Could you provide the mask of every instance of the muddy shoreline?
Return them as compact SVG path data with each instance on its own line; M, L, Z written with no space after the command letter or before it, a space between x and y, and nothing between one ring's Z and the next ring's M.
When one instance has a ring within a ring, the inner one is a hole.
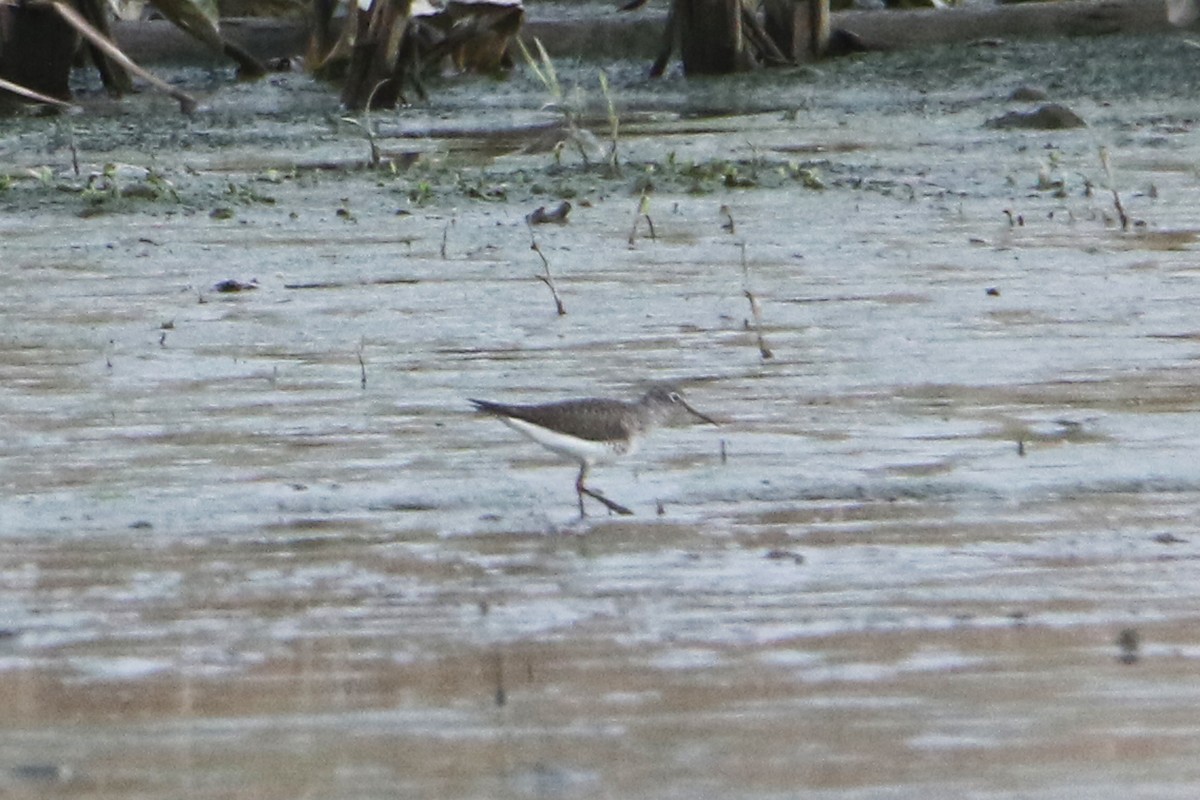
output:
M0 680L11 707L0 725L0 787L13 797L163 798L588 797L1059 798L1194 797L1200 781L1195 682L1200 576L1200 339L1195 314L1200 109L1188 87L1200 53L1179 37L1111 37L882 53L788 74L646 83L641 62L560 63L560 76L597 142L585 163L534 77L439 82L429 104L345 123L330 89L293 74L245 86L223 70L179 70L170 76L204 95L193 119L151 93L115 102L82 85L83 115L3 121L0 217ZM578 395L635 396L646 379L684 380L692 403L724 424L660 430L632 460L596 469L592 483L637 516L576 518L573 468L470 409L467 396L531 402ZM1088 127L1057 131L993 130L985 121L1025 105L1006 98L1027 83L1082 115ZM596 73L602 66L617 102L619 170L607 166L608 120ZM524 215L568 199L570 222L529 228ZM568 314L556 314L531 237L546 257ZM759 301L771 359L761 357L746 291ZM389 162L365 169L367 121ZM645 191L655 229L632 229ZM1112 189L1130 220L1121 229Z

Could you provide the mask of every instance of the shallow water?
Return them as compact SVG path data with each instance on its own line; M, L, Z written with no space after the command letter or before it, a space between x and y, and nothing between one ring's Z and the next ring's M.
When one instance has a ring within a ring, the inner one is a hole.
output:
M1196 710L1200 400L1195 292L1200 110L1180 77L1200 54L1177 39L1111 39L876 56L783 75L645 85L638 64L610 68L622 118L619 177L552 149L563 133L533 79L441 85L428 108L376 115L383 153L409 166L365 172L366 142L322 89L292 75L254 86L220 85L193 121L149 95L64 121L5 120L0 147L15 182L0 197L0 431L0 679L11 702L0 731L0 785L14 797L794 797L1194 797L1199 779ZM692 403L724 424L658 431L633 459L596 469L591 482L638 514L577 520L572 468L470 409L466 396L530 402L580 394L631 396L654 378L686 380ZM1040 84L1090 122L1082 131L993 131L982 123L1016 106L1002 98L1026 81ZM73 139L85 174L113 161L123 197L89 201L70 167ZM565 83L587 89L585 123L604 141L607 124L590 65L560 65ZM527 228L524 214L569 196L570 224ZM545 256L568 313L557 316L530 235ZM759 300L770 359L761 358L745 289ZM643 186L655 235L634 222ZM258 288L225 295L213 286L231 278ZM1132 222L1119 229L1112 187Z

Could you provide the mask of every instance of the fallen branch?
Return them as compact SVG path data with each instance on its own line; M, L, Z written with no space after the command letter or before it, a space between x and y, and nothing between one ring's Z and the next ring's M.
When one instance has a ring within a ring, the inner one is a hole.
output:
M60 0L34 0L28 4L33 7L50 8L92 44L119 65L175 99L179 102L182 113L190 115L197 109L197 101L186 93L163 81L139 66L128 57L110 40L98 31L73 8Z
M832 15L832 26L841 31L851 32L870 49L910 49L950 43L962 43L991 38L1047 38L1067 36L1094 36L1116 34L1166 33L1172 30L1164 0L1063 0L1059 2L969 6L946 9L929 9L839 12Z
M0 88L11 93L32 101L52 105L59 108L66 109L74 108L73 104L46 95L12 82L0 78Z

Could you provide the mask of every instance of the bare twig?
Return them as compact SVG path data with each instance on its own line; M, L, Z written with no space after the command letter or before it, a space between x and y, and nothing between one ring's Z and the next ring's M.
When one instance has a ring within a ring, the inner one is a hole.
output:
M1114 206L1117 213L1120 225L1122 231L1128 231L1129 219L1124 209L1118 192L1115 183L1111 168L1108 151L1106 147L1101 145L1099 149L1099 154L1102 166L1106 174L1111 192L1113 196Z
M766 344L763 332L763 322L761 308L757 299L750 289L745 289L744 294L747 298L750 304L760 355L763 360L768 360L773 358L773 352Z
M540 248L530 228L531 242L530 249L537 253L543 264L544 274L534 276L546 285L550 290L556 306L556 312L558 316L565 316L567 312L554 284L551 274L548 260Z
M729 206L725 204L722 204L719 209L719 213L727 219L722 225L722 229L727 231L731 235L735 233L735 223Z
M359 347L357 351L357 359L360 366L361 379L360 380L360 386L364 391L367 387L367 376L365 366L365 361L363 356L363 352L365 344L365 339L360 339Z
M69 122L67 126L68 129L69 143L72 159L72 163L74 174L78 177L81 173L79 162L78 153L74 133L74 127Z
M618 158L619 128L619 118L616 112L615 105L610 90L607 75L602 71L598 74L601 90L606 102L608 119L610 126L610 149L608 157L608 165L611 171L616 174L620 173Z
M369 146L369 167L373 169L378 168L381 162L381 153L375 138L374 128L371 116L371 111L376 93L391 79L383 79L376 83L369 94L363 111L361 120L353 117L342 117L341 121L355 126L362 130Z
M496 707L503 707L507 701L507 692L505 687L503 654L498 650L493 653L494 700Z
M743 292L750 305L754 328L760 355L763 360L773 359L773 351L766 345L763 329L763 318L760 304L750 287L750 282L745 242L739 243L741 251L741 259L744 283Z
M648 214L649 202L649 198L644 192L640 197L630 234L628 239L628 243L631 247L635 245L639 224L641 219L645 219L648 227L649 235L651 240L656 240L656 235L652 219Z

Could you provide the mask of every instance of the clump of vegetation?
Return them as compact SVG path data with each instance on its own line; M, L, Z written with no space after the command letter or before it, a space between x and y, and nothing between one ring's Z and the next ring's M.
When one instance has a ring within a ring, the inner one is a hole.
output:
M717 159L681 162L672 151L664 162L647 162L642 165L643 171L636 189L643 192L652 189L687 192L693 194L708 194L724 189L780 188L797 183L809 189L818 190L826 188L817 163L800 164L783 160L773 161L758 157L746 159Z
M536 59L521 40L517 40L526 63L535 76L549 94L550 100L544 107L558 111L563 117L564 138L557 143L552 151L557 166L562 166L562 156L565 149L574 148L586 167L604 152L596 135L581 125L583 97L577 90L570 98L564 90L553 62L540 40L535 38L534 43L538 51ZM619 174L618 150L619 146L619 119L613 94L606 74L601 70L599 74L599 86L606 105L606 113L609 130L609 146L604 158L605 166L614 174Z

